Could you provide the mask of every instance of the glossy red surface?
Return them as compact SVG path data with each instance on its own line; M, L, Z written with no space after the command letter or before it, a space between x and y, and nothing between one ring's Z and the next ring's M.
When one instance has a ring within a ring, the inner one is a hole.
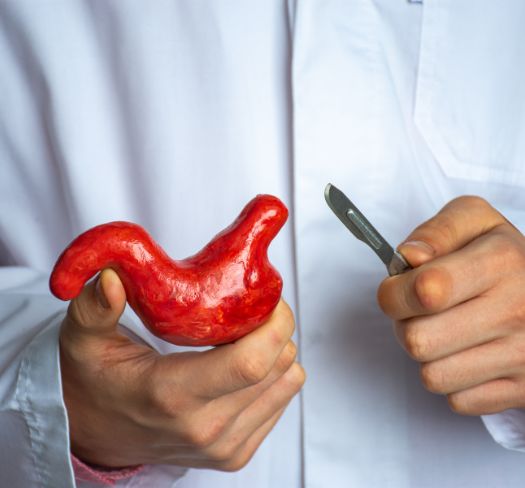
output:
M281 276L268 260L267 253L268 246L285 222L288 215L287 207L277 198L270 195L259 195L249 202L235 221L216 236L198 253L183 260L173 260L159 247L142 227L129 222L113 222L96 226L77 237L63 252L56 263L50 278L50 289L55 296L63 300L70 300L77 296L86 282L103 268L114 268L124 285L128 302L152 333L173 344L200 346L228 343L240 338L260 325L268 318L280 299L282 288Z

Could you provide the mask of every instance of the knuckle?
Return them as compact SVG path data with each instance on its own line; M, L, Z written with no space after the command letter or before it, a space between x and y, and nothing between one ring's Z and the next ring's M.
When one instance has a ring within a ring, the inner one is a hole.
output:
M298 391L304 384L306 380L306 374L304 368L298 363L294 363L290 368L287 374L287 381L289 385L292 392Z
M239 471L243 468L245 467L249 460L249 459L244 460L239 458L229 462L224 463L220 468L221 471L228 472L234 472Z
M167 388L160 386L158 384L151 388L150 387L149 398L149 403L150 407L156 415L162 418L174 418L179 416L184 409L184 408L177 396Z
M447 247L447 243L452 243L458 241L460 229L457 224L458 214L466 214L487 215L496 213L496 210L491 206L489 202L481 197L473 195L464 195L451 200L439 213L418 227L414 232L415 237L428 243L437 250L443 249Z
M289 342L280 355L276 363L276 367L278 371L283 372L287 371L296 359L297 353L297 348L293 342L289 340Z
M288 341L293 334L295 329L295 322L293 313L284 300L281 300L274 312L269 322L270 326L268 331L270 343L279 348Z
M281 300L280 315L281 313L281 320L286 326L286 333L287 337L291 337L295 329L295 320L293 312L289 305L283 300Z
M464 195L454 199L452 202L454 202L460 205L470 209L475 209L483 211L488 211L494 209L487 200L479 196L475 195Z
M220 464L224 464L226 465L232 461L235 455L238 448L235 441L231 441L221 445L221 446L209 454L210 459L215 462Z
M246 466L253 456L254 452L249 452L247 453L243 453L234 457L230 460L222 464L220 468L222 471L229 472L235 472L240 470Z
M281 304L280 311L284 318L289 321L294 321L294 316L292 311L291 308L286 301L282 300L281 299Z
M509 269L514 270L525 267L525 252L516 243L513 239L501 232L496 231L492 233L490 241L490 252L496 262L496 267L500 269Z
M466 400L465 396L460 393L452 393L447 396L447 401L450 408L454 413L462 415L472 415L472 410L470 406L468 401Z
M151 417L159 417L163 419L175 419L184 416L186 413L195 409L195 399L193 395L177 381L166 381L166 370L157 363L154 362L143 369L141 376L145 390L145 404ZM174 375L177 376L178 372Z
M233 370L235 375L244 383L248 385L254 385L260 383L267 375L269 371L266 362L260 353L253 353L249 355L247 354L239 355L233 364Z
M85 302L78 297L70 302L67 312L68 318L78 327L83 329L87 327L92 321L92 317L89 308Z
M449 272L442 268L433 267L422 271L416 277L414 283L414 291L416 298L423 310L430 312L435 312L444 309L447 305L449 301L452 279Z
M424 387L429 391L433 393L441 394L445 392L445 377L442 370L433 363L426 363L421 365L420 372L421 380Z
M425 361L429 356L431 348L430 342L427 334L423 331L418 322L408 322L405 327L404 338L405 347L408 354L414 359L418 361Z
M60 342L61 362L66 358L72 361L76 364L85 364L87 360L91 366L94 362L94 359L87 347L84 341L80 340L77 334L72 331L70 324L70 319L67 315L62 323L60 334Z
M289 339L290 335L281 327L274 327L268 331L271 347L275 347L278 348Z
M220 415L217 415L203 422L196 422L195 425L186 432L186 441L194 447L200 450L206 449L219 440L223 433L227 424L225 417Z

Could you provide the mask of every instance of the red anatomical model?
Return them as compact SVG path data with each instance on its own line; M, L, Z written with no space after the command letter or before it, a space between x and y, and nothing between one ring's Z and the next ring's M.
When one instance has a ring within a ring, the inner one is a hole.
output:
M78 236L60 256L50 277L50 287L53 294L62 300L70 300L79 294L86 281L103 268L114 268L124 285L128 302L152 333L173 344L198 346L213 345L231 342L253 330L267 319L279 301L282 288L282 278L268 260L267 248L287 219L288 211L279 199L270 195L259 195L248 203L234 223L221 232L198 253L184 260L173 260L156 244L145 230L136 224L124 222L112 222L95 227Z

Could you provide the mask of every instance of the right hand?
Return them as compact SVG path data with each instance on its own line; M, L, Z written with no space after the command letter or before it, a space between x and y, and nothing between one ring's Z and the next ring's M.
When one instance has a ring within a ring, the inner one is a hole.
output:
M296 361L296 347L290 339L294 329L294 319L289 307L282 300L268 322L236 342L201 352L190 352L161 355L147 346L135 342L118 332L117 325L125 306L125 292L117 274L108 268L102 272L97 282L86 285L79 296L71 302L61 330L60 345L63 392L69 420L72 452L85 462L108 467L119 467L140 464L168 464L231 471L240 469L247 463L305 381L305 373Z

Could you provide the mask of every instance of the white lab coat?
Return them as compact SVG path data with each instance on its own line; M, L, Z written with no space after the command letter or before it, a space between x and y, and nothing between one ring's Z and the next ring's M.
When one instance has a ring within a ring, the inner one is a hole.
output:
M1 0L0 5L0 260L0 481L1 487L74 487L57 352L58 329L66 305L50 297L46 278L60 250L79 232L105 221L124 219L144 225L173 258L196 252L212 235L230 222L250 197L261 192L278 194L292 210L289 222L271 246L271 258L284 277L284 296L296 312L301 359L309 376L305 387L247 467L237 474L154 466L119 486L202 488L207 487L293 488L394 487L520 487L525 485L525 457L514 450L525 447L525 420L520 410L483 418L498 445L479 419L453 415L444 398L425 392L419 381L417 367L396 344L389 322L375 304L375 290L386 273L376 256L348 233L323 203L323 188L329 180L344 190L394 245L456 194L472 193L486 197L520 227L525 229L525 119L524 32L525 2L426 0L423 5L402 0L228 0L100 1L76 0ZM163 352L177 349L150 336L128 310L122 323Z

